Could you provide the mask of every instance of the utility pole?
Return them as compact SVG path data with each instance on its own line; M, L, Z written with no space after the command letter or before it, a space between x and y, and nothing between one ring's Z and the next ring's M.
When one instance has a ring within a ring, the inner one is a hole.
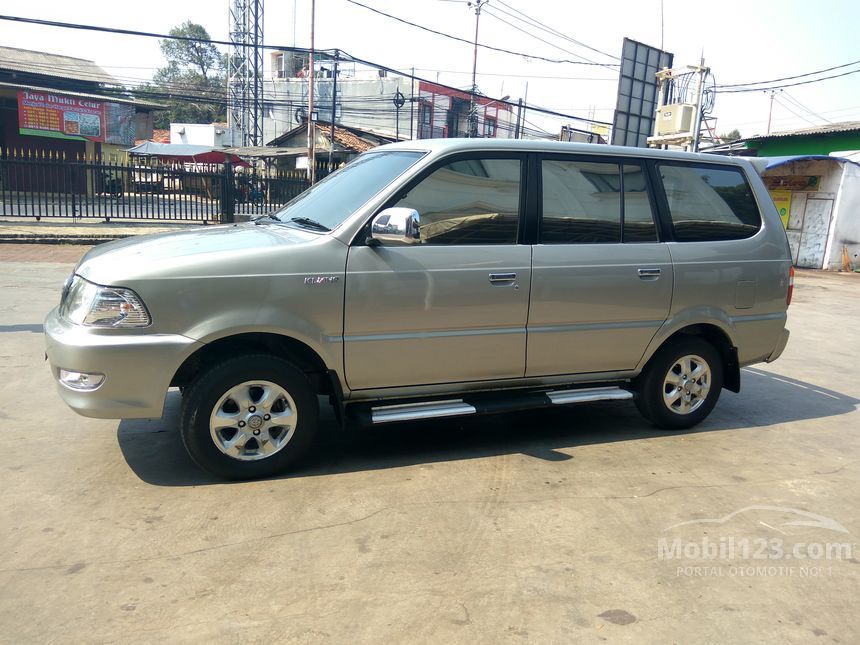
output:
M314 70L315 66L314 61L315 56L314 52L315 0L311 0L311 30L308 79L309 77L308 104L308 162L307 175L309 183L313 186L315 178L315 121L313 117L314 113Z
M525 130L525 117L527 101L528 91L528 81L526 81L525 86L524 96L522 100L522 107L520 111L522 117L520 121L518 134L517 139L522 138Z
M518 108L517 112L516 123L514 131L514 138L519 140L520 136L520 125L522 116L523 102L522 98L518 98Z
M697 74L697 94L693 127L691 147L692 152L697 152L700 138L700 133L703 107L704 85L705 79L710 70L704 66L704 58L700 57L700 65L696 68Z
M333 151L335 143L335 129L337 85L339 50L335 50L335 58L333 67L332 88L332 99L330 133L330 142L328 160L328 172L331 172L333 161Z
M410 140L414 140L414 108L415 102L414 89L415 73L415 69L413 66L411 77L411 86L410 109Z
M400 111L405 104L405 97L401 91L398 85L395 96L393 100L396 110L396 141L400 141L399 131L400 123Z
M779 91L783 91L780 89L772 89L765 92L770 94L769 111L768 115L767 132L768 136L771 132L772 113L775 94Z
M477 90L476 79L477 53L480 14L482 8L489 0L470 0L466 5L471 8L474 7L476 17L475 26L475 34L473 54L472 84L470 93L471 97L469 116L468 120L469 130L468 136L473 138L477 136L477 130L478 122L476 104L476 94Z

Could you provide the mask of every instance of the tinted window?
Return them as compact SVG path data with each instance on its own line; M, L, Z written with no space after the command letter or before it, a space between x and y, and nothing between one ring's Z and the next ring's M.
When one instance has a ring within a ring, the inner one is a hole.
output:
M612 163L554 160L542 160L543 208L540 235L540 243L549 244L617 243L621 241L621 181L618 164Z
M755 234L760 228L760 216L749 186L740 170L699 166L660 165L660 170L677 241L714 241L746 238Z
M623 213L623 241L627 243L632 242L657 242L657 233L642 167L638 165L623 165L624 204Z
M420 233L422 244L516 244L519 222L521 161L517 159L467 159L453 162L438 168L413 188L395 206L414 208L421 217Z

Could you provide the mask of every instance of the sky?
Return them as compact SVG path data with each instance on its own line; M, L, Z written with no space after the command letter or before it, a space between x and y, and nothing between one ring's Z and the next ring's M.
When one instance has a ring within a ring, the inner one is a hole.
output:
M598 2L543 0L489 0L480 17L479 42L532 56L596 62L605 66L549 62L479 48L477 84L481 93L498 98L504 96L574 116L611 122L617 89L617 61L624 36L674 53L675 67L697 64L702 55L718 86L783 78L858 61L822 76L860 70L860 3L856 0L820 0L814 3L797 0L602 0ZM415 69L418 76L467 89L471 84L473 47L395 21L343 0L316 0L314 43L318 49L338 49L357 57L397 69ZM718 134L737 128L743 136L766 133L770 105L773 132L860 119L860 72L838 78L784 89L772 98L764 92L728 93L717 90L714 112ZM229 0L148 0L144 3L122 1L0 0L0 14L164 33L187 19L203 25L214 39L228 40ZM148 79L164 62L156 39L96 33L0 21L0 44L91 59L117 77L132 83ZM473 42L476 16L465 0L359 0L364 4L404 19ZM265 0L264 44L310 46L311 0ZM529 114L532 124L556 133L563 123L582 125L564 118L548 119ZM561 37L515 19L524 15L561 33Z

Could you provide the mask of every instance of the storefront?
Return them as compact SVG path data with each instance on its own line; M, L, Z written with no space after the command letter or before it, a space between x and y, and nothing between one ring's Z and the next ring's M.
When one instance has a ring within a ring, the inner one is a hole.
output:
M759 163L765 164L762 176L785 226L795 265L799 267L840 270L860 267L860 164L841 157L821 155L762 158Z

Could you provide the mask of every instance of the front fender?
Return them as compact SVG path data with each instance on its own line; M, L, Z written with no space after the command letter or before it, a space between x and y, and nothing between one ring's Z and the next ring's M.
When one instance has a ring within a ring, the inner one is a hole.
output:
M323 361L327 369L334 371L343 379L343 362L342 337L339 328L328 332L313 322L291 312L262 309L244 317L235 311L226 311L206 320L188 331L188 336L204 344L210 344L216 341L243 334L254 333L266 333L292 339L305 345L317 354Z

